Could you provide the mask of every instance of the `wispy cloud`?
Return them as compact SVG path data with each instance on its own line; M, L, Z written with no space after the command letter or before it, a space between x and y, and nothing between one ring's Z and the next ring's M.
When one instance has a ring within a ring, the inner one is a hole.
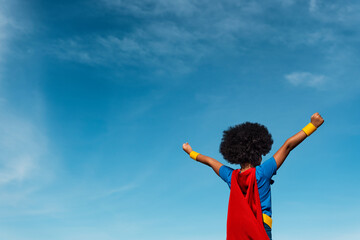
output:
M277 0L282 6L287 7L292 6L295 2L295 0Z
M0 208L5 216L46 215L57 210L57 206L51 206L51 204L38 199L35 194L39 192L52 181L54 172L53 166L54 162L50 155L49 150L48 139L42 126L42 112L38 113L39 106L39 102L33 99L33 103L36 109L35 111L30 111L24 114L18 111L17 106L12 105L10 101L5 101L0 104L0 204ZM0 92L3 96L7 89L2 88Z
M0 84L3 77L3 73L5 69L4 64L5 64L6 54L12 53L12 49L9 47L9 43L15 39L21 37L25 34L27 34L32 31L32 27L31 23L25 16L22 9L21 10L18 6L15 11L13 5L17 6L18 2L17 0L12 1L0 0L0 7L1 5L0 12ZM24 18L17 18L14 13L19 14Z
M325 238L331 240L335 240L352 239L350 240L359 239L360 237L360 232L355 229L350 229L352 230L334 232L330 231L329 233L319 232L309 231L309 233L305 233L298 236L294 236L294 234L284 233L279 233L278 239L281 240L292 239L297 240L301 240L305 238L309 240L315 240L321 238Z
M98 64L122 66L148 66L159 74L173 72L181 74L191 72L200 63L218 52L235 52L239 50L238 45L239 39L249 38L249 36L261 36L268 31L269 26L263 21L257 17L263 12L263 6L255 1L239 3L231 0L204 5L204 1L156 1L152 0L138 1L117 1L103 0L107 11L116 11L119 16L130 16L136 19L129 27L127 31L114 31L110 34L95 33L56 40L50 48L49 52L63 59L89 64Z
M323 25L317 20L331 15L334 9L320 5L319 1L309 0L308 5L304 4L300 5L291 0L280 0L273 4L265 4L259 1L238 1L232 0L208 2L201 0L192 1L138 0L134 1L126 0L101 0L103 10L117 13L119 17L130 17L136 19L125 30L119 31L115 30L107 34L96 32L56 40L49 48L48 52L57 56L62 59L93 65L138 66L146 66L160 73L189 73L199 64L221 53L241 56L242 48L249 48L247 42L263 41L286 45L292 47L300 45L318 46L320 50L326 48L320 44L334 45L342 41L337 30ZM295 11L294 5L307 9L311 12L320 12L319 14L311 15L305 21L320 25L315 28L284 28L268 21L267 16L273 13L275 7L282 19L289 19L289 27L295 19L288 17L288 12Z
M358 3L344 4L339 1L326 5L323 1L315 0L309 0L301 3L291 0L280 0L270 4L258 1L237 1L233 0L217 1L206 1L200 0L192 1L138 0L134 1L126 0L102 0L97 5L102 10L111 12L115 22L119 19L127 18L132 19L125 27L122 25L109 31L90 31L85 34L72 35L58 39L54 39L46 49L48 53L66 61L73 61L94 66L114 67L116 71L135 68L142 68L137 74L143 76L165 76L186 74L194 71L203 64L216 60L219 56L239 60L249 58L257 58L269 53L254 46L264 46L273 49L279 48L290 51L280 51L283 56L295 50L300 51L312 51L320 61L316 62L316 70L324 73L319 75L305 72L289 73L286 78L292 85L305 86L319 88L324 86L323 82L331 82L335 84L340 81L342 72L353 72L355 68L351 67L347 62L354 63L359 61L358 54L348 55L345 61L339 59L345 52L356 52L358 48L356 43L359 32L353 22L360 22L360 18L355 14L360 7ZM349 34L344 34L342 30L329 22L347 26ZM301 10L302 15L292 14ZM298 21L304 22L304 26L299 26ZM281 22L287 22L287 24L277 24ZM330 81L326 76L332 76Z
M0 205L0 209L5 217L11 217L15 218L25 216L31 216L35 215L50 216L62 210L59 203L51 197L43 194L44 189L54 180L55 174L55 160L52 156L47 135L43 126L44 120L43 111L40 100L32 98L32 105L35 109L30 109L25 113L10 101L13 97L9 97L4 102L0 103ZM3 87L0 91L0 95L14 95L10 92L7 92L9 89ZM17 101L24 101L20 97ZM5 85L10 85L7 81Z
M102 65L129 66L136 66L143 65L164 70L172 70L181 73L185 73L189 71L190 66L206 55L206 51L201 44L198 43L199 37L195 34L190 33L188 30L182 29L176 25L170 22L154 24L148 25L142 29L138 29L124 36L116 36L112 35L102 36L98 35L94 36L77 37L65 40L59 40L53 46L51 51L60 58L68 60L73 60L84 63L94 65L98 64Z
M285 75L285 79L290 83L295 86L304 86L308 87L319 88L324 85L326 81L326 77L323 75L318 75L307 72L295 72Z
M315 12L317 9L317 0L310 0L309 3L309 11L311 12Z
M353 27L357 26L360 22L360 17L358 13L360 9L360 3L357 1L350 1L346 2L342 1L335 1L330 4L325 1L314 0L310 0L309 5L309 11L313 13L316 11L316 14L312 14L313 17L321 22L337 24L339 26Z
M0 107L1 116L0 119L0 144L1 154L0 161L1 165L0 174L0 185L9 184L13 182L20 182L25 180L36 174L40 164L39 160L45 152L46 144L44 137L41 135L40 130L31 123L23 119L10 114L2 107Z
M139 185L138 184L134 182L131 182L124 185L111 189L106 190L97 194L93 193L91 198L107 198L114 195L119 194L123 194L133 190L139 187Z
M166 14L175 14L179 16L183 16L190 15L197 11L197 5L201 4L202 1L197 0L195 1L183 0L185 1L177 0L172 1L160 0L157 1L153 0L137 0L133 1L129 0L103 0L104 3L110 7L116 7L118 11L121 11L126 13L130 13L134 15L147 17L145 16L156 16Z
M12 1L0 0L0 118L0 209L3 214L4 218L28 215L39 215L46 214L55 210L48 203L40 202L36 202L34 195L51 180L52 169L49 168L48 149L48 139L45 133L43 125L43 103L38 90L29 82L33 79L26 75L26 81L30 83L26 85L26 91L18 95L18 91L23 81L14 72L17 67L8 67L15 58L17 65L21 65L25 55L24 52L28 45L20 50L16 47L18 42L27 37L32 33L32 23L28 18L25 9L22 9L23 4L16 0ZM25 102L29 104L25 111L23 107Z
M27 19L25 11L18 6L18 1L8 1L0 0L0 111L0 208L4 214L11 216L22 214L32 214L49 211L43 209L46 204L41 203L36 206L29 204L34 198L32 196L36 192L50 180L52 171L48 168L50 164L45 159L48 155L48 141L42 125L43 115L43 104L37 90L27 85L27 91L35 95L30 96L32 103L25 113L21 107L21 103L29 100L28 96L17 96L17 92L13 90L13 86L22 80L14 79L11 71L7 68L8 60L10 53L13 60L17 55L13 53L17 51L13 48L14 42L32 32L31 22ZM12 101L15 97L16 101Z
M4 10L3 8L0 8L0 82L2 78L3 66L4 56L6 49L6 43L8 36L7 30L6 30L9 23L8 17L5 15ZM0 5L3 5L5 1L1 0L0 0ZM1 81L0 83L1 85Z
M37 171L39 164L38 160L44 152L46 142L39 128L32 122L28 120L23 116L19 116L12 110L14 106L11 106L6 97L8 90L1 86L3 82L7 81L2 74L5 62L5 56L12 50L7 43L22 34L30 32L30 22L27 23L22 19L15 18L12 13L14 12L13 5L16 1L9 2L9 1L0 0L0 29L0 96L0 148L1 152L0 161L0 186L25 180ZM16 12L23 12L18 7Z

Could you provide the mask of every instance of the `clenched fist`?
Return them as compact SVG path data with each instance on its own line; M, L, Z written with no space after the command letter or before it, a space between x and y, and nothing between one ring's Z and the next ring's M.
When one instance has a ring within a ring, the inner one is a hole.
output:
M321 126L324 122L324 120L318 112L316 113L314 113L311 117L311 123L317 128Z
M191 151L192 153L192 149L190 145L189 146L189 142L188 144L187 142L183 144L183 150L189 154L190 154Z

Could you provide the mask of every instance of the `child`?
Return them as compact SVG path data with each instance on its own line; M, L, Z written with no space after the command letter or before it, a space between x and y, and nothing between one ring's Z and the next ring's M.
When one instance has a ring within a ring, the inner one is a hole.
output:
M227 240L235 240L250 239L259 240L272 239L271 234L272 221L271 196L271 191L270 186L273 182L271 178L281 166L290 152L308 136L323 124L324 120L317 112L311 116L311 122L299 132L285 141L281 148L272 157L261 164L262 156L267 154L270 150L273 142L272 138L266 127L260 124L247 122L230 128L224 132L220 147L220 151L226 161L232 164L240 164L240 169L235 170L226 166L212 158L195 152L188 143L183 143L183 150L189 154L191 158L209 166L227 183L230 188L230 194L228 210L227 229Z

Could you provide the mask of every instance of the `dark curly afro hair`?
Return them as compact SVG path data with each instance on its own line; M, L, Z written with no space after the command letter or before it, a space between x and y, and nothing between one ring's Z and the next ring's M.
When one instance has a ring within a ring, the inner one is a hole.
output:
M250 163L253 167L260 165L261 161L261 156L267 154L271 149L273 142L272 137L267 128L263 125L256 123L245 122L245 123L233 126L223 132L223 137L220 146L220 152L227 161L232 164L239 164L242 166L245 164Z

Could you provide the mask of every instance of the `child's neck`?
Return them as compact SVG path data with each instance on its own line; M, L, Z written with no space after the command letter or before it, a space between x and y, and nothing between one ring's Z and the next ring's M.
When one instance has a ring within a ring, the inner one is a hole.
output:
M241 171L239 172L243 172L253 167L250 163L246 164L245 164L241 166Z

